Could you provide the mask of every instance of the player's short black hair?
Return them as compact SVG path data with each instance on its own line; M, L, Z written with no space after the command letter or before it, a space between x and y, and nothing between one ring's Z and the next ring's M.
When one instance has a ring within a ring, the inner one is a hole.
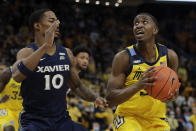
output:
M140 15L146 15L150 17L154 23L157 29L159 29L158 26L158 22L156 18L152 15L151 14L146 12L143 12L136 15L136 16ZM135 20L136 17L134 18L134 22Z
M83 45L80 45L76 47L73 49L73 55L76 56L80 53L83 52L89 53L87 54L90 56L91 56L91 52L89 48Z
M48 11L52 11L49 9L39 9L35 11L30 15L29 20L29 24L30 30L34 31L34 24L35 22L39 22L41 19L44 13Z

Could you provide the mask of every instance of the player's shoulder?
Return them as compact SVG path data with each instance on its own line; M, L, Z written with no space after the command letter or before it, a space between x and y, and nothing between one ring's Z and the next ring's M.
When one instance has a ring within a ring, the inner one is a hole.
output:
M114 59L121 61L123 60L127 60L128 59L129 61L129 55L127 50L125 49L117 53L114 57Z
M167 51L168 49L168 55L169 59L177 59L178 58L177 53L173 50L168 48Z
M66 48L64 47L67 53L69 58L72 59L74 58L73 54L71 50L72 49Z
M171 49L167 48L169 56L170 55L177 55L175 51Z
M129 63L130 59L128 52L125 50L121 50L123 51L118 52L114 57L112 65L114 69L120 70L124 72L128 71L126 70L129 69L130 61Z
M71 49L64 47L66 51L70 54L72 54L72 53Z

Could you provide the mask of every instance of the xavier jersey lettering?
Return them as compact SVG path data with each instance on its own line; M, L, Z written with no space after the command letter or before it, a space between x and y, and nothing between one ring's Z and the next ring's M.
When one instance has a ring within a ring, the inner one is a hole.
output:
M23 98L23 104L25 112L30 113L43 116L52 117L60 116L63 117L66 115L66 105L67 105L65 100L66 94L67 88L68 90L67 82L68 76L69 78L70 63L68 55L66 49L62 46L58 44L54 44L56 45L56 52L51 56L47 54L44 54L36 68L34 69L33 73L26 78L22 83L21 88L21 94ZM35 43L32 43L26 47L31 48L32 48L35 52L38 48Z
M135 95L125 102L119 105L118 106L116 112L118 114L123 115L121 116L128 115L134 115L146 118L150 117L150 118L154 117L165 118L166 116L166 104L160 101L149 96L145 90L138 91ZM140 56L136 50L135 50L137 45L133 45L126 48L130 57L130 66L131 64L130 70L127 74L126 80L125 83L125 88L136 83L147 69L148 68L152 66L161 66L159 65L167 66L168 58L168 54L167 47L163 46L164 45L157 44L156 49L156 55L157 57L155 62L151 63L150 63L146 61Z

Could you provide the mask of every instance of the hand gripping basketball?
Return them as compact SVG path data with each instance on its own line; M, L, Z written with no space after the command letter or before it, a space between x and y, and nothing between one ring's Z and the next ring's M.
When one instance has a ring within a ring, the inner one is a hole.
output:
M142 89L148 86L151 86L149 87L154 86L154 83L157 78L158 77L151 75L156 71L155 67L151 67L145 71L142 75L138 82L136 84L138 88Z
M173 70L168 67L162 66L157 66L159 67L155 67L156 71L150 75L158 77L157 78L154 85L148 86L147 85L145 89L147 90L148 94L154 98L163 101L161 102L166 102L166 101L175 99L177 95L180 85L180 83L177 74Z

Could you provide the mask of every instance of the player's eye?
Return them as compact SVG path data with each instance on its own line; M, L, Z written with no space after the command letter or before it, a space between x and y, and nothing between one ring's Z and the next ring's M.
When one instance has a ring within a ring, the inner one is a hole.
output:
M139 23L140 22L135 22L135 25L138 25Z
M146 24L149 22L145 21L142 23Z

